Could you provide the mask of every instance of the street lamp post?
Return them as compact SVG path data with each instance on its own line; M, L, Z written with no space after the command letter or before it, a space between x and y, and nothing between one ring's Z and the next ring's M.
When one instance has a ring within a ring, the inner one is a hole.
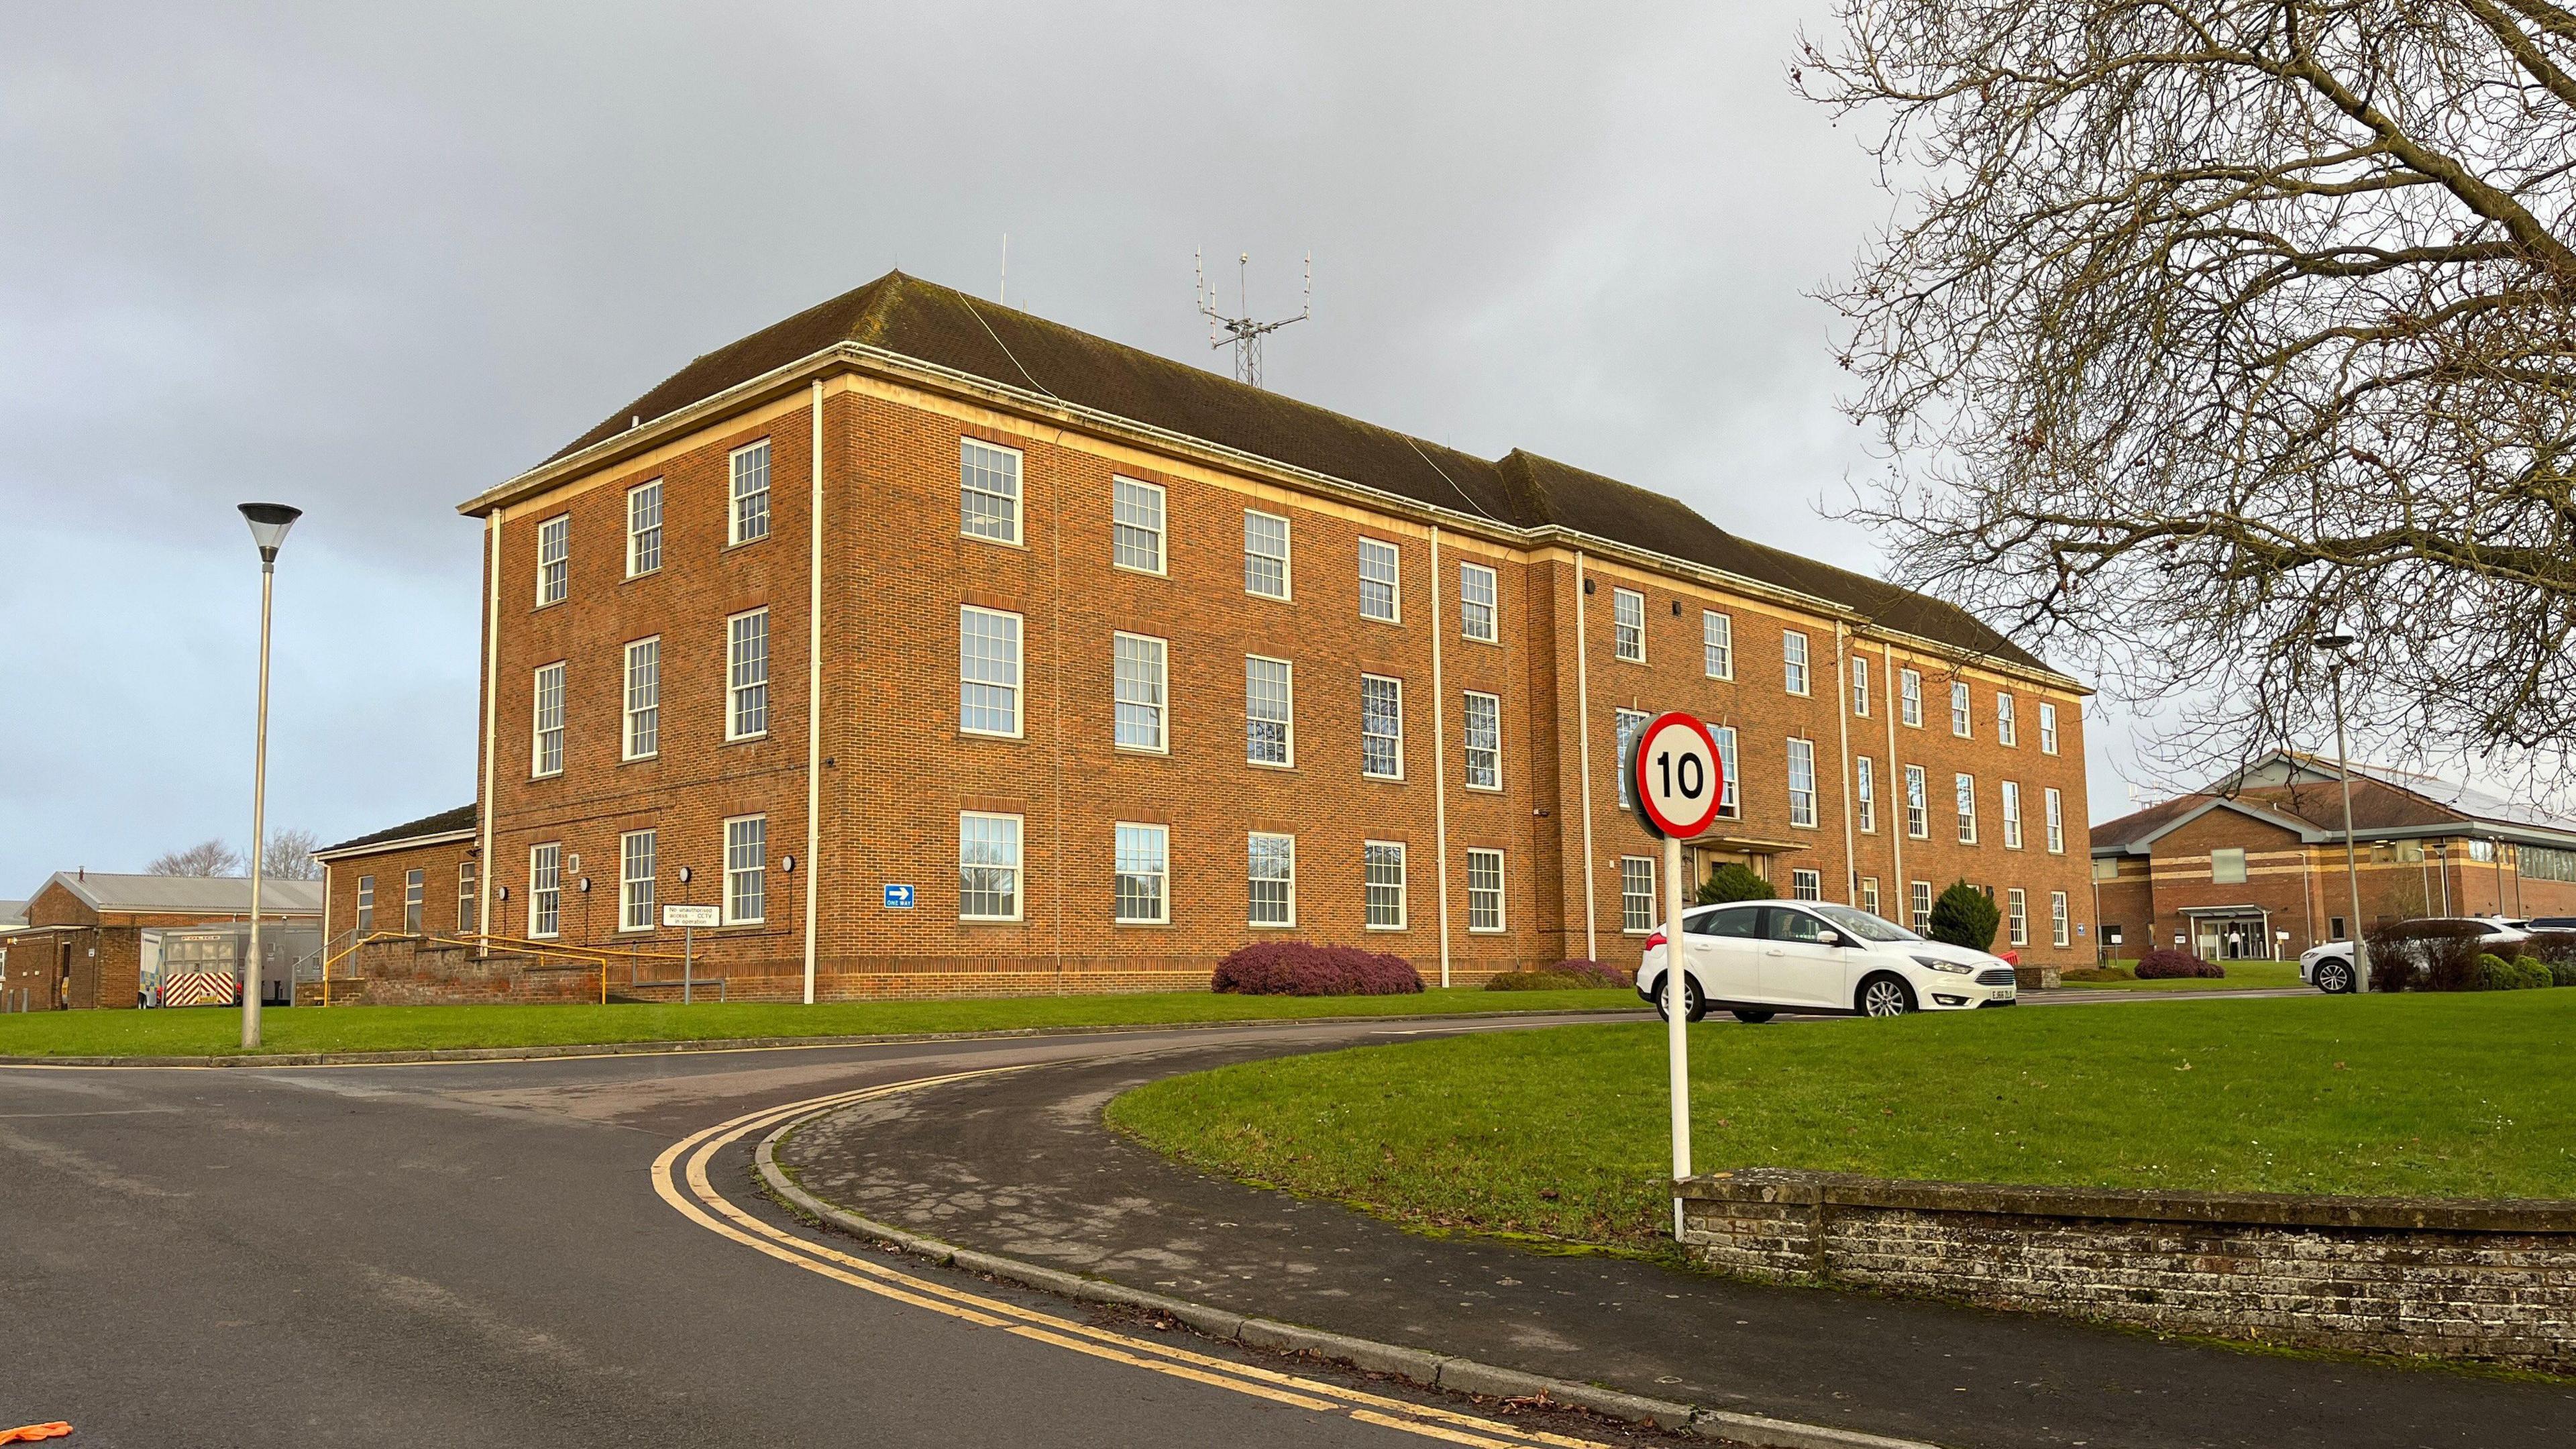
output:
M243 972L241 1046L251 1048L261 1045L260 991L261 979L261 899L264 870L264 801L270 658L271 616L275 558L291 526L301 515L301 509L277 503L246 503L238 506L250 529L261 558L262 567L257 716L255 743L253 828L250 856L251 879L249 949Z
M2346 742L2342 676L2359 642L2354 635L2338 632L2317 635L2312 647L2329 657L2335 720L2338 773L2342 800L2344 848L2346 863L2355 992L2366 993L2370 985L2368 953L2358 889L2350 778Z

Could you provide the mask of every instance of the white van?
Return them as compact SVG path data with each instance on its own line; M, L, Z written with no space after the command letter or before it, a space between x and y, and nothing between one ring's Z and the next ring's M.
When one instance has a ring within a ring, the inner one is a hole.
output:
M1990 953L1931 941L1878 916L1851 907L1817 902L1765 901L1702 907L1683 913L1686 941L1685 1003L1688 1020L1698 1021L1712 1005L1730 1010L1741 1022L1765 1022L1781 1011L1894 1016L1917 1010L1953 1010L2014 1005L2018 997L2014 968ZM1668 942L1660 929L1648 938L1636 979L1636 990L1662 1013Z

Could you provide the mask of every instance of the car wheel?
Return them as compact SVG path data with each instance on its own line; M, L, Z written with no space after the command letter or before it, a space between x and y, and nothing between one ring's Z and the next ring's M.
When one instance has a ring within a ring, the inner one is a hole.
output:
M1896 1017L1917 1009L1910 987L1898 977L1883 974L1871 977L1862 984L1857 999L1857 1008L1861 1014L1873 1017Z
M1737 1008L1732 1011L1733 1016L1740 1022L1747 1024L1761 1024L1771 1021L1775 1015L1775 1011Z
M2354 990L2355 982L2354 972L2348 962L2338 959L2329 958L2319 961L2314 971L2314 982L2320 990L2328 994L2348 994Z
M1694 1023L1701 1021L1706 1014L1707 1006L1697 982L1685 973L1683 987L1686 1021ZM1669 1020L1669 1013L1666 1007L1665 978L1658 978L1653 989L1653 1003L1660 1019Z

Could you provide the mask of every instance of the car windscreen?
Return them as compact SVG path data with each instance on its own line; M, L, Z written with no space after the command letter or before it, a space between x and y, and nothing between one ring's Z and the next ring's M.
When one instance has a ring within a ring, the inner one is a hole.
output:
M1809 908L1837 927L1865 941L1880 942L1918 941L1924 939L1916 933L1871 913L1851 907L1832 904L1817 904Z

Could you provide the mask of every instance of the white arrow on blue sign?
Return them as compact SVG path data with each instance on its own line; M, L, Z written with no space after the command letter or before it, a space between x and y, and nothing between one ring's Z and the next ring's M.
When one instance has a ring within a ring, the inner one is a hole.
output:
M907 884L888 884L883 885L884 907L888 909L912 909L915 903L915 895L914 886Z

